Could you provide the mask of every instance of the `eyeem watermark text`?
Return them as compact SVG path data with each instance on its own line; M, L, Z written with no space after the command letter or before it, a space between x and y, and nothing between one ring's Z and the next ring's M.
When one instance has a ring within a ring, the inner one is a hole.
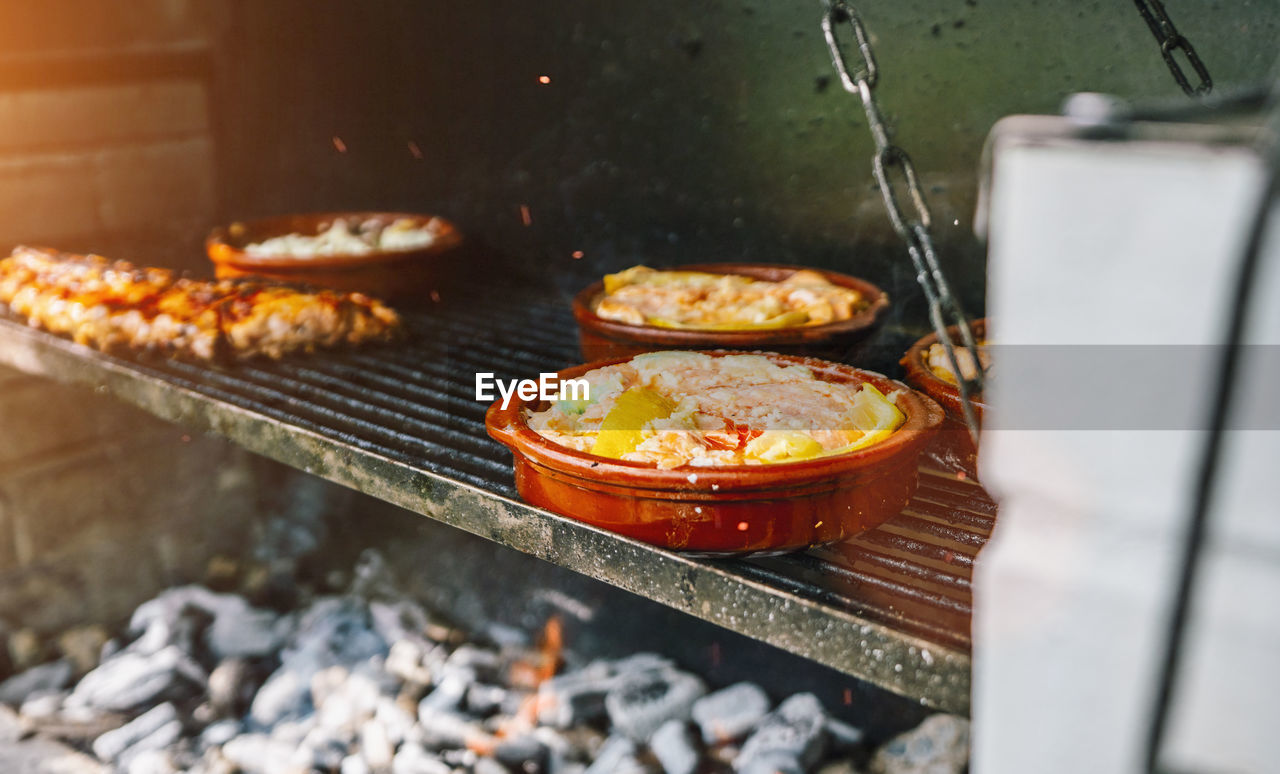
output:
M494 388L502 400L501 406L505 409L513 396L527 402L538 400L589 400L590 383L584 379L573 379L561 380L556 373L542 372L537 380L510 380L505 382L496 378L493 372L481 372L476 374L476 401L495 401Z

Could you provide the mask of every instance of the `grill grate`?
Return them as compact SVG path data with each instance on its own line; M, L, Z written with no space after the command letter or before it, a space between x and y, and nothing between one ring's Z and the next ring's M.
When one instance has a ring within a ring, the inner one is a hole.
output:
M526 378L579 362L575 326L566 303L543 296L496 297L489 288L483 302L470 293L406 315L409 338L393 346L223 367L107 356L7 319L0 320L0 359L23 370L100 386L163 417L221 433L256 451L693 613L947 710L967 711L972 566L994 523L995 507L976 484L924 470L916 497L902 515L876 530L840 544L793 555L745 560L694 560L630 541L518 503L508 451L484 433L484 405L474 400L474 372L491 370L500 379Z

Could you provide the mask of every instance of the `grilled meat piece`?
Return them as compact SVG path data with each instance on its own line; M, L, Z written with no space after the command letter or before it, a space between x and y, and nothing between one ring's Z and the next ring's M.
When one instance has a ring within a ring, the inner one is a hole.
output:
M157 352L206 361L224 353L238 360L260 355L277 358L289 353L390 338L400 325L396 313L376 299L357 293L302 289L254 281L202 281L178 278L169 270L143 267L94 255L74 255L43 249L17 248L11 256L0 261L0 300L30 323L106 351L125 350Z

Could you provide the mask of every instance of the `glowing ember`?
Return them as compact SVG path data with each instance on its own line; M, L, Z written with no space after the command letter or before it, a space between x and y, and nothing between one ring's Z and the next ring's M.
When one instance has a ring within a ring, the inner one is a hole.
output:
M423 157L423 153L415 141L408 141L407 146L412 156L416 159L421 160Z
M543 75L538 77L538 82L544 85L551 83L551 79L548 75Z
M520 207L521 220L524 226L529 226L532 222L531 214L527 205L522 204Z
M584 252L580 250L576 250L571 253L571 257L574 259L582 259L584 256Z
M344 153L347 151L347 147L344 141L338 136L334 136L332 139L332 143L335 149L340 153Z
M737 529L744 532L748 530L749 526L747 522L743 521L737 524Z

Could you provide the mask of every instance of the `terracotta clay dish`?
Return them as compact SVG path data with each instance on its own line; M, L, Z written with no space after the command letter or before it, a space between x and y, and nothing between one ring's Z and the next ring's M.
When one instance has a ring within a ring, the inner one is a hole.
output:
M901 512L916 489L919 457L943 421L942 409L928 398L882 375L812 358L768 353L763 356L779 366L804 365L821 381L852 384L869 383L886 395L897 391L896 405L906 421L885 440L855 451L801 461L754 465L660 468L652 464L619 460L577 451L544 438L527 425L526 410L542 410L546 405L513 398L505 409L496 401L485 415L488 433L513 451L516 487L526 502L589 524L655 545L707 555L734 555L757 552L780 553L838 541L881 524ZM626 356L561 370L559 379L575 378L589 371L629 360ZM705 353L715 357L743 353L719 351Z
M835 272L809 268L832 283L859 292L864 302L851 318L820 325L786 327L769 329L721 331L663 328L655 325L634 325L600 317L594 310L604 294L604 280L593 283L576 295L571 308L579 326L581 354L587 361L632 356L650 351L712 349L763 350L789 354L838 356L874 331L889 303L887 295L879 288L866 280ZM804 267L783 265L743 263L710 263L679 266L670 270L740 275L755 279L780 282Z
M927 458L945 470L969 476L977 476L977 450L964 420L958 388L953 384L935 374L926 361L929 348L938 341L936 333L918 339L899 362L904 368L904 378L909 385L929 396L944 408L946 415L942 428L925 453ZM977 343L986 338L986 318L970 322L971 333ZM983 394L972 396L975 415L980 425L987 406L983 401ZM954 327L948 329L953 341L959 341L959 330Z
M206 250L219 279L253 275L282 281L372 294L379 297L405 300L431 291L442 278L453 273L447 254L462 243L462 236L454 225L443 219L428 215L388 212L328 212L286 215L234 223L214 229L206 239ZM400 249L373 249L368 251L305 255L285 254L257 254L245 249L249 245L288 235L313 237L327 231L337 221L358 224L368 223L385 229L399 223L420 229L429 229L434 237L428 244Z

